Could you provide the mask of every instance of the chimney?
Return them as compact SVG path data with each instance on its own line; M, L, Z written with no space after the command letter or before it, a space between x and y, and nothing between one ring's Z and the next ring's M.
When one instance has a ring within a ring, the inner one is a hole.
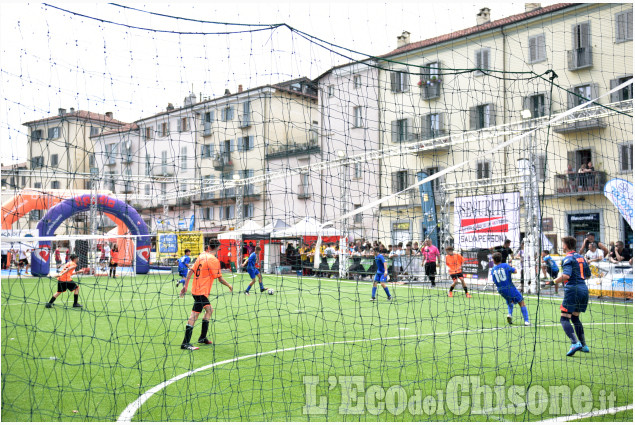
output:
M62 108L59 108L58 111L58 115L62 116L66 114L66 109Z
M168 103L167 108L166 106L166 111L169 112L174 110L175 109L172 103Z
M196 103L196 99L197 99L195 94L191 92L185 99L184 97L184 106L190 106Z
M541 8L541 3L525 3L525 12L530 12Z
M231 95L231 91L230 93L229 89L225 89L224 95L227 96L227 95Z
M75 108L71 107L70 109L70 113L73 114L75 112Z
M403 31L401 35L397 37L397 42L398 48L406 45L410 43L410 33L407 31Z
M477 15L477 25L482 25L490 22L490 9L487 7L485 7L480 9L479 13Z
M113 113L111 112L107 112L105 113L106 117L107 117L111 119L113 119Z
M242 84L239 84L238 87L238 93L242 93L243 92L243 88Z

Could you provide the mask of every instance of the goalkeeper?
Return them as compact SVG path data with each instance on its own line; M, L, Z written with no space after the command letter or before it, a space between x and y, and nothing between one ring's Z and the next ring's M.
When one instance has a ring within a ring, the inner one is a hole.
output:
M78 255L72 254L68 262L63 267L58 278L58 287L56 292L45 306L47 308L52 308L57 297L68 290L73 291L74 299L73 308L82 308L82 305L78 303L79 284L72 280L72 275L74 274L77 267L78 259Z

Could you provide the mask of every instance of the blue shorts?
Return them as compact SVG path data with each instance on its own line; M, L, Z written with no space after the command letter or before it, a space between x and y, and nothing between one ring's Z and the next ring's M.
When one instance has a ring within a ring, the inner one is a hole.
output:
M548 272L552 279L554 279L558 277L559 270L557 269L549 269Z
M249 269L245 270L247 271L251 279L253 279L260 273L258 269Z
M499 294L503 297L508 304L519 303L524 300L522 295L517 288L512 286L512 287L503 288L498 290Z
M187 277L187 271L179 271L179 276L184 277L184 278Z
M382 273L376 273L374 280L374 281L379 282L385 282L387 281L387 277Z
M566 313L585 312L588 305L589 296L588 287L584 284L576 284L574 285L565 285L564 290L564 296L562 304L560 308L561 311Z

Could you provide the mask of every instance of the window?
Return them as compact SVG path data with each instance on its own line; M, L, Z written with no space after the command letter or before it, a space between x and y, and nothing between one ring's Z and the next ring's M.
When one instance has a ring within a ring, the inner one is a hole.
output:
M209 111L204 113L204 122L209 123L213 122L214 120L214 111Z
M110 171L106 173L107 176L106 183L108 187L111 192L115 192L116 176L115 172L114 171Z
M439 191L440 189L440 185L443 181L443 176L440 177L435 179L430 182L433 190L435 191ZM434 175L440 171L439 167L429 167L423 170L428 176Z
M361 76L359 75L354 75L353 78L353 86L356 90L357 89L361 88L362 85L361 80Z
M165 137L168 136L169 132L169 122L164 122L162 123L161 124L161 128L160 133L161 137Z
M620 152L620 169L623 173L627 171L632 172L633 168L633 143L627 143L619 146Z
M357 128L361 128L364 127L364 107L360 106L355 106L357 107L353 107L353 127Z
M187 147L185 146L181 148L181 170L184 171L187 169L187 165L188 160L187 155Z
M150 140L153 139L154 135L153 127L150 126L145 128L145 138L146 140Z
M479 70L475 71L475 75L483 75L485 70L486 71L490 69L490 48L485 48L475 51L475 67Z
M124 170L124 175L126 179L126 180L130 180L132 176L132 170L130 166L126 166Z
M240 151L246 151L253 150L254 146L254 136L247 136L243 137L239 137L237 143L238 143L237 150Z
M358 213L354 215L354 220L353 218L354 223L358 224L362 223L362 217L363 219L362 213ZM357 210L357 209L361 208L361 204L354 204L353 206L353 210Z
M433 62L428 64L423 68L419 85L421 86L422 90L422 97L425 99L432 99L440 97L441 80L440 69L440 62Z
M206 220L213 220L214 216L214 208L212 207L205 207L201 208L201 217Z
M151 188L150 184L146 184L144 187L144 192L146 196L150 196L151 192Z
M60 129L59 127L55 127L53 128L49 128L48 131L48 139L56 139L60 137Z
M309 129L308 136L308 141L310 145L317 145L318 143L319 133L317 128L313 126Z
M396 120L391 122L391 136L392 142L400 142L412 140L416 137L415 136L413 131L413 120L410 118Z
M61 185L60 187L60 182L58 181L52 181L51 184L51 189L60 189Z
M183 117L178 119L178 131L181 132L189 131L189 121L187 117Z
M167 191L167 183L161 183L161 195L164 196L166 195Z
M408 91L408 73L401 71L390 72L391 84L391 91L396 93Z
M328 97L333 97L335 89L333 85L329 85L327 88L327 91Z
M39 168L44 166L44 160L43 156L36 156L31 158L31 167L32 169Z
M227 206L221 206L219 209L219 219L223 220L230 220L234 218L235 216L235 207L234 205L231 205Z
M568 108L570 109L585 103L592 99L598 98L599 86L596 82L593 84L586 84L573 87L568 94Z
M161 154L161 160L162 174L167 174L167 156L168 152L166 151L162 151Z
M95 154L91 153L88 158L89 158L89 168L95 168L96 164L95 159Z
M146 154L145 163L145 175L147 176L151 175L152 169L152 167L151 158L149 154Z
M42 139L42 130L33 130L31 133L31 137L32 141L38 141Z
M616 42L622 42L634 39L633 38L633 12L632 10L623 12L616 14Z
M616 102L629 100L633 99L633 84L630 84L619 90L615 92L611 93L611 102ZM616 79L610 81L610 86L611 90L626 82L632 78L632 74L631 76L624 77Z
M478 161L477 164L477 174L476 178L479 179L487 179L491 178L491 165L490 161Z
M362 167L362 163L359 162L355 162L353 166L354 170L353 177L356 179L361 179L363 174Z
M489 127L495 125L495 109L493 104L486 104L473 107L470 110L470 129L475 130Z
M590 40L590 22L584 22L582 23L573 25L572 30L573 48L574 49L568 52L568 66L569 70L576 70L588 67L592 65L592 60Z
M95 136L99 134L99 127L91 126L90 129L90 136Z
M112 165L116 163L115 156L116 156L117 148L116 144L113 143L111 144L106 145L106 165Z
M242 103L242 110L243 108L241 119L241 127L247 127L251 125L251 116L250 101L246 101Z
M53 167L58 167L59 162L58 159L58 154L52 154L50 160L50 166Z
M429 114L422 117L422 132L421 130L423 140L431 139L439 137L445 135L444 125L443 114L439 113L435 113L433 114Z
M253 203L243 204L243 218L253 218L254 216L254 205Z
M32 210L29 212L29 216L30 220L37 221L41 220L43 211L41 210Z
M39 183L34 183L33 187L36 189L40 189L42 186L42 184L38 182Z
M528 96L523 99L523 109L531 111L531 118L537 118L542 117L548 115L549 107L547 97L544 93L541 93Z
M222 109L221 112L221 120L224 121L229 121L233 119L233 107L229 106L227 107Z
M392 175L392 187L394 193L399 192L405 190L409 185L409 176L407 170L401 170L403 171L394 172Z
M203 136L207 136L211 135L211 124L214 119L214 112L212 111L208 111L210 112L205 112L203 116Z
M537 174L539 181L545 181L547 177L548 173L548 164L546 159L546 155L542 154L538 154L534 159L534 163L535 171Z
M546 55L545 34L538 34L540 35L530 36L528 41L529 47L529 53L528 55L529 59L529 63L535 63L540 62L546 60Z
M202 157L205 158L211 158L213 155L213 144L205 144L203 145L202 146Z

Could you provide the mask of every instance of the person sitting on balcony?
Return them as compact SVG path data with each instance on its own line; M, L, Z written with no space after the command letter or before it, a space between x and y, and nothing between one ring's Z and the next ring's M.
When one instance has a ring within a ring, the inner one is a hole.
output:
M570 192L572 192L576 191L576 174L573 168L572 164L568 164L566 173L568 178L568 188ZM567 182L564 183L567 184Z
M578 190L587 190L587 178L586 173L588 172L587 169L586 163L582 163L578 171Z
M588 190L594 190L595 184L595 170L592 161L589 161L587 164L586 171L587 175L585 176Z

